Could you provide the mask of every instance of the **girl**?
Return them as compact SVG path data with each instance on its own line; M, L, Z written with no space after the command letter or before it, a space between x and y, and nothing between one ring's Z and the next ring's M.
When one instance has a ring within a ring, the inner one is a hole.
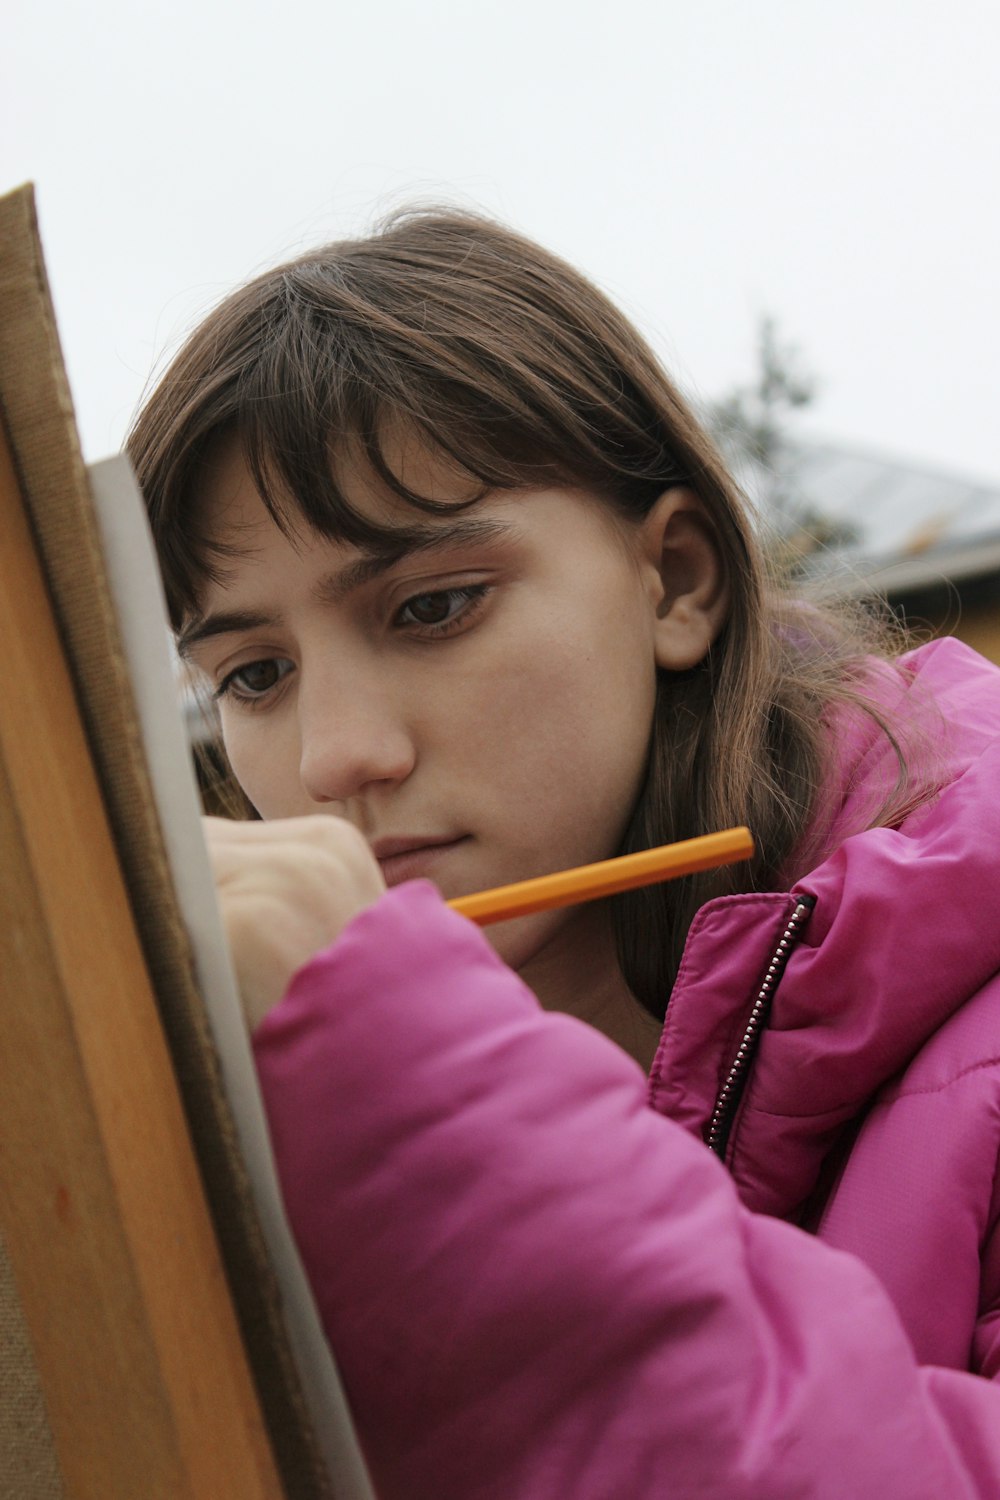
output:
M184 347L137 421L130 448L147 498L181 650L214 687L228 756L252 820L210 824L216 866L290 1217L346 1382L378 1494L388 1500L659 1500L663 1497L987 1497L1000 1488L1000 1256L997 1174L1000 1126L1000 673L950 640L889 661L855 627L772 588L742 505L715 450L635 332L593 286L539 247L473 215L419 213L266 274L222 303ZM755 861L604 902L518 919L480 934L441 899L742 822L756 834Z

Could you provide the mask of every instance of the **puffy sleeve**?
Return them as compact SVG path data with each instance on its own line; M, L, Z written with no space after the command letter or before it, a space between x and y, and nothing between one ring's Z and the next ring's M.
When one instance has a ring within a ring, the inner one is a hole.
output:
M257 1029L255 1051L287 1209L350 1398L380 1500L783 1500L787 1497L958 1500L1000 1495L1000 1389L981 1377L919 1368L889 1299L864 1265L788 1225L744 1210L724 1168L699 1142L648 1107L642 1070L601 1035L569 1017L547 1014L472 925L448 910L430 885L418 882L391 890L295 976L287 996Z

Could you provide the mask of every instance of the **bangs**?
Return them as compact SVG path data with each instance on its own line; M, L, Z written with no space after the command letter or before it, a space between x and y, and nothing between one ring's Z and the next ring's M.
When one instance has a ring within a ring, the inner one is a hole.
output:
M378 545L385 533L351 502L349 473L383 494L429 514L476 502L488 491L560 483L608 483L610 475L635 479L635 464L622 461L634 444L634 433L609 434L608 370L597 371L570 327L562 330L563 348L554 347L551 323L532 331L523 299L513 308L494 286L490 316L471 299L456 307L455 287L437 275L411 276L409 306L400 306L399 290L377 301L370 285L362 302L321 263L300 265L286 282L279 316L270 324L258 359L245 370L237 397L239 434L250 472L277 520L282 510L280 495L293 497L294 510L321 534L365 546ZM445 501L409 481L399 457L408 437L454 478L466 496ZM547 369L539 370L537 352L544 352ZM554 379L554 362L567 378Z
M174 623L196 610L199 594L225 561L225 542L207 535L200 507L206 468L221 441L236 438L255 484L274 521L285 531L303 525L325 537L379 552L400 545L399 506L434 515L473 506L489 492L574 484L639 517L667 485L691 482L705 456L677 445L676 396L645 345L605 298L562 262L517 237L469 216L416 216L398 222L373 239L332 246L259 278L227 299L190 337L136 422L129 445L148 507ZM415 470L406 458L417 449L430 463Z
M440 370L440 357L430 365L418 360L406 335L400 349L387 349L384 336L376 341L370 329L352 329L346 340L341 319L297 301L287 308L280 330L273 329L260 359L241 378L233 429L254 482L277 525L303 522L323 536L376 550L393 540L399 522L381 524L372 514L405 506L432 515L473 505L491 491L573 481L582 477L545 422L501 391L485 392L473 371Z

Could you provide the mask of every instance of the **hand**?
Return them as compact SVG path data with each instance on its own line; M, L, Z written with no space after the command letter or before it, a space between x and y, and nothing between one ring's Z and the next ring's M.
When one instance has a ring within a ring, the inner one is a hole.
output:
M333 943L349 920L378 899L385 887L379 866L362 835L349 824L333 816L317 815L269 822L238 822L210 817L203 821L227 938L231 950L248 1027L252 1030L283 994L293 974L316 953Z

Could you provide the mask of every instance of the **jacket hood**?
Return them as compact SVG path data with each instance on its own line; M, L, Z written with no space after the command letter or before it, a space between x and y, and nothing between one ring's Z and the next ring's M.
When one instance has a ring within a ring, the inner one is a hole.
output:
M838 759L824 818L833 852L789 891L722 898L703 907L692 924L650 1080L650 1102L695 1132L703 1133L797 895L813 897L815 907L781 977L729 1140L727 1160L745 1203L755 1210L790 1217L800 1214L837 1149L879 1089L901 1072L943 1023L1000 970L1000 882L996 877L1000 832L1000 671L951 639L927 646L879 672L878 699L895 721L910 719L921 726L910 761L918 781L932 778L939 790L898 825L845 835L894 785L899 765L892 744L874 725L838 736Z

